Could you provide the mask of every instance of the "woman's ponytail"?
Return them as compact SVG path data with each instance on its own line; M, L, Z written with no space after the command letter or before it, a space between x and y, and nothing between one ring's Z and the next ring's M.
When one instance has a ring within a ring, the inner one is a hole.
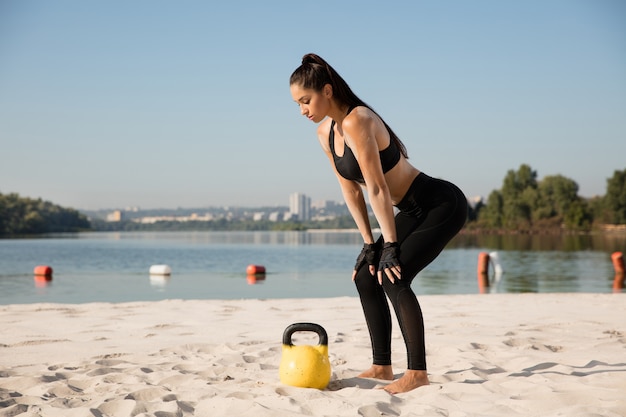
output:
M290 78L290 85L296 84L301 86L306 89L312 89L316 91L321 91L327 83L332 87L334 99L341 103L346 105L351 108L358 106L363 106L368 108L377 114L374 110L357 96L353 92L349 86L341 76L321 57L313 53L307 53L302 58L302 63L292 74ZM381 119L389 132L392 140L396 143L404 157L408 159L406 148L390 127Z

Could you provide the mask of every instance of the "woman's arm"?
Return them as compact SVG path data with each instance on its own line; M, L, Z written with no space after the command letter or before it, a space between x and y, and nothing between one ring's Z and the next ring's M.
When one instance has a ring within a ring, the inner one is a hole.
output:
M332 154L327 151L327 155L334 170L342 191L342 195L352 217L355 222L364 242L364 248L358 258L352 274L352 280L355 281L357 270L362 262L367 262L369 271L371 275L375 275L376 271L376 266L372 264L376 252L371 252L372 258L368 260L366 253L366 246L375 244L372 232L362 187L356 183L345 179L338 173L335 167ZM372 246L367 250L375 251ZM363 256L363 261L359 258Z
M382 169L379 153L379 148L376 137L377 130L381 130L377 123L383 124L369 109L356 109L345 118L342 125L343 130L350 141L350 146L358 162L366 184L369 200L380 227L385 242L396 242L397 240L392 199Z
M344 200L350 212L363 239L364 243L374 243L374 241L364 196L361 186L353 181L347 180L338 173L335 166L333 157L328 144L328 136L330 132L330 120L321 124L318 129L318 138L322 147L330 162L332 168L339 182Z
M346 138L357 160L366 184L370 203L380 227L385 242L381 252L381 259L378 270L378 279L381 286L384 274L392 283L397 279L401 279L401 268L398 258L398 248L393 206L390 191L381 166L379 149L386 147L389 143L389 134L382 121L368 108L359 108L352 112L343 120L342 127ZM380 147L379 143L386 144Z
M341 188L344 199L349 210L363 239L364 243L374 243L374 241L364 196L362 188L357 183L345 179L337 173L337 175Z

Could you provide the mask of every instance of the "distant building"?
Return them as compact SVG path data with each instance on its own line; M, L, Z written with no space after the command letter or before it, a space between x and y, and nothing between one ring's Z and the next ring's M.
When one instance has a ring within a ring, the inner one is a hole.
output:
M326 200L318 200L316 201L312 201L311 206L312 209L317 210L322 210L326 208L327 202Z
M331 200L318 200L316 201L311 203L311 208L315 210L321 210L319 211L330 210L335 210L339 207L343 205L345 205L345 203L339 203L335 201Z
M280 218L281 213L277 211L269 213L268 218L268 220L273 222L277 222Z
M301 221L309 221L311 218L311 199L304 194L300 193L292 193L289 198L289 212L292 218L294 217Z
M119 222L123 220L123 212L120 210L116 210L106 216L106 221L109 222Z

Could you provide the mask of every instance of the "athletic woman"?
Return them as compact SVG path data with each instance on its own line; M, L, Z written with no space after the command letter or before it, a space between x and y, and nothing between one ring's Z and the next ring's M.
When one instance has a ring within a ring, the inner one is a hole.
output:
M383 388L391 394L406 392L429 383L426 365L423 317L419 303L410 285L417 274L437 257L447 244L465 224L467 213L467 200L461 191L449 182L427 176L409 163L406 149L394 132L375 111L355 95L345 81L325 60L314 54L307 54L290 78L291 95L300 108L300 113L318 125L317 136L335 172L348 208L364 241L364 245L357 259L352 278L356 285L370 334L373 355L371 367L358 376L393 381ZM407 349L408 370L395 382L391 359L391 318L386 295L393 306ZM381 236L375 241L369 221L364 195L364 188L381 231ZM394 218L394 206L399 210Z

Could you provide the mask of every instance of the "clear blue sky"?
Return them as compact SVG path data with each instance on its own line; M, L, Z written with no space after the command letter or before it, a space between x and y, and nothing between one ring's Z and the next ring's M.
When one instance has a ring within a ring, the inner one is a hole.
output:
M359 96L381 114L405 142L414 165L430 175L452 180L471 198L500 188L507 171L528 163L542 177L560 174L578 182L581 196L603 195L612 172L626 168L626 2L619 0L436 1L183 1L61 1L0 0L0 190L80 209L139 207L144 208L287 205L289 193L303 192L315 200L342 200L338 185L315 136L315 125L301 116L289 93L288 78L306 52L316 52L330 62Z

